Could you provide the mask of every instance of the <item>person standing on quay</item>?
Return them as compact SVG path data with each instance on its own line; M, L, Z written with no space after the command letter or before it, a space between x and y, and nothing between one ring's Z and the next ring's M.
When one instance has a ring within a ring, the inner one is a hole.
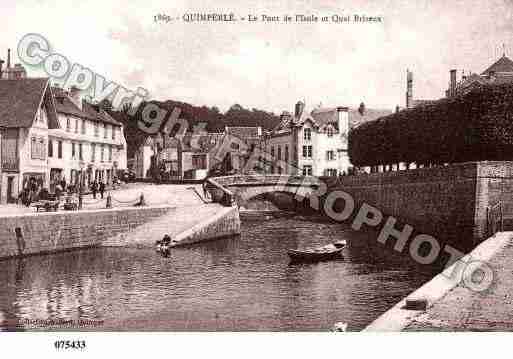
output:
M104 198L105 186L104 182L102 182L104 181L100 182L99 189L101 196L102 200Z
M96 181L94 181L91 185L91 190L93 195L93 199L96 199L96 195L98 190L98 186Z

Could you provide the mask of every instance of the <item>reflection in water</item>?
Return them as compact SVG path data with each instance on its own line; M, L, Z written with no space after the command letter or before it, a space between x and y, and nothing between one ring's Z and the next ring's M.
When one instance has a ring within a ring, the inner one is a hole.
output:
M377 244L374 237L369 234L351 232L340 225L318 219L296 218L244 223L242 236L173 249L169 258L163 258L150 249L116 248L103 248L19 259L0 262L0 319L7 327L25 319L84 320L103 320L106 325L99 329L131 330L328 330L335 323L341 321L349 323L349 330L360 330L403 297L432 277L434 270L410 263L404 257ZM344 259L314 264L289 264L286 249L329 243L342 238L347 239L351 244L344 252Z

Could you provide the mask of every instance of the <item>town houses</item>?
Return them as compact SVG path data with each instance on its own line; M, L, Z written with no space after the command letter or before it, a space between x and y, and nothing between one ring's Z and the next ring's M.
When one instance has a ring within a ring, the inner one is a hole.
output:
M276 165L272 164L269 169L270 173L310 176L335 176L348 174L351 168L351 164L348 155L348 136L350 129L364 123L392 113L385 110L368 109L363 102L358 109L353 109L343 106L328 108L319 107L307 112L305 102L300 101L295 104L293 115L286 111L281 114L281 123L269 133L265 142L266 152L276 159Z
M79 92L75 89L65 90L53 86L48 78L28 78L25 71L21 65L10 67L10 54L8 54L7 67L0 72L0 158L1 166L0 203L12 203L17 201L19 193L30 184L53 191L56 183L65 181L70 187L88 186L95 180L109 184L116 175L117 171L126 169L126 142L124 137L122 124L116 121L97 104L93 104L79 98Z
M80 99L78 90L73 88L68 91L54 87L52 91L59 124L58 128L49 130L48 137L48 165L50 173L50 186L63 179L73 186L80 184L88 187L93 181L111 184L118 171L127 169L126 144L122 125L111 117L100 104L93 104Z
M305 101L298 101L292 111L283 111L276 126L266 129L260 126L227 126L220 132L187 133L180 138L170 138L164 134L146 135L141 145L131 150L131 160L127 161L127 145L122 124L112 117L102 103L92 103L81 98L78 89L62 89L43 78L28 78L26 70L19 64L12 65L9 51L6 63L0 60L0 110L2 175L0 197L0 202L15 202L20 191L30 179L53 192L56 183L63 181L72 186L88 187L95 181L110 184L119 171L130 167L136 178L158 178L162 180L201 180L213 173L240 173L248 170L246 164L255 150L266 152L266 157L274 160L265 162L261 169L264 173L310 176L338 176L351 173L353 166L349 159L348 150L349 132L361 124L392 114L390 110L370 108L363 102L355 108L344 105L330 107L316 106L308 108ZM457 81L457 70L451 70L449 88L446 92L447 98L461 95L482 84L513 82L513 62L505 54L480 74L469 73ZM406 109L429 105L434 101L413 99L413 71L406 70ZM222 151L224 158L217 158L219 145L225 142L227 137L237 137L245 145L239 148L234 142L227 151Z

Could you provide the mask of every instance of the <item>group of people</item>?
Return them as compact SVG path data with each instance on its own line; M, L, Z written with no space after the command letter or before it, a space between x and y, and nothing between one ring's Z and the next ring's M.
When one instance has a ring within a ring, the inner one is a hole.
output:
M30 177L24 184L21 192L19 196L19 199L23 205L29 207L31 203L36 201L40 199L42 193L44 196L44 193L41 181L36 180L34 177Z
M93 197L95 200L98 192L99 192L101 196L102 200L104 198L105 188L106 190L105 184L102 180L99 184L97 181L95 181L91 184L90 188L93 195Z

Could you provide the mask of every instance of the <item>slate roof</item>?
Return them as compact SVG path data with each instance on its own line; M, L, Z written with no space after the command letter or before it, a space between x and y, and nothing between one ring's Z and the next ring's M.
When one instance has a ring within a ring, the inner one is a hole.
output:
M13 128L26 128L32 126L35 116L43 97L47 93L49 78L24 78L26 79L8 80L0 80L0 127ZM49 126L53 127L56 126L55 115L49 112Z
M482 73L482 75L488 75L492 72L498 73L505 72L513 72L513 61L506 56L505 55L502 57L493 64Z
M97 105L91 104L85 101L83 101L82 106L82 112L86 113L90 118L94 118L96 120L100 122L111 124L115 126L122 126L122 124L114 119L105 111Z
M353 108L349 108L348 111L349 123L349 127L352 128L357 127L363 123L375 120L375 119L386 116L392 113L392 110L387 110L366 108L362 113L357 109ZM312 116L318 125L322 126L328 123L333 124L338 130L337 122L338 116L336 108L327 108L323 109L317 109L312 111Z
M121 126L121 123L112 118L109 114L102 109L97 104L92 104L84 100L82 102L82 110L72 101L64 90L60 88L53 87L52 89L55 99L55 104L57 112L82 118L94 121L111 124L117 126Z

